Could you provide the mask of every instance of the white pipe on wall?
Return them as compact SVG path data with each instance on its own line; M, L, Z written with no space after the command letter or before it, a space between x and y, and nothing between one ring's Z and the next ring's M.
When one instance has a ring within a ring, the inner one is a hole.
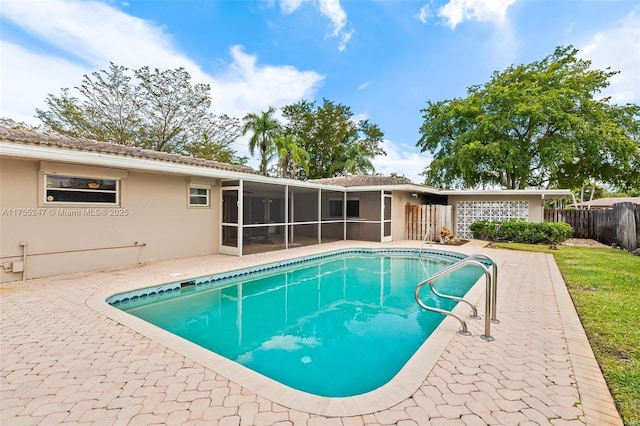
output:
M26 241L22 241L21 240L20 245L21 246L23 251L22 256L23 267L22 270L22 281L24 282L26 279L26 271L27 267L26 263L27 257L27 247L28 243Z

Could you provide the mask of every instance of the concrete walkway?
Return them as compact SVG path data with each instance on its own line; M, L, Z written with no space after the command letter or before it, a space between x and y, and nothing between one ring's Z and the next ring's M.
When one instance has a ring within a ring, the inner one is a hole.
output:
M346 247L381 247L377 244L344 242L248 256L240 258L218 255L169 261L117 270L61 276L0 285L0 425L59 424L95 424L309 425L485 425L570 424L622 425L553 258L546 254L484 249L479 241L448 249L466 254L482 252L496 259L500 269L498 316L501 322L490 330L495 342L481 340L483 321L468 321L472 337L450 333L432 367L424 372L426 377L402 402L382 410L363 408L363 414L340 417L325 416L283 406L220 375L215 365L204 366L186 350L171 349L154 338L153 332L141 333L95 310L88 301L97 295L117 293L147 286ZM387 247L418 247L415 241L406 241L383 245ZM480 312L484 313L484 297L480 294L476 303Z

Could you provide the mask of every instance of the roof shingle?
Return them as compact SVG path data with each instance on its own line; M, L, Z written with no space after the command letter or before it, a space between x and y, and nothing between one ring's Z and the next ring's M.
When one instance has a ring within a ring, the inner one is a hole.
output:
M331 185L338 185L346 187L369 186L394 185L412 184L411 180L402 176L383 176L361 175L349 175L347 176L343 176L311 180L312 182Z
M0 126L0 140L15 142L30 145L48 146L58 148L123 156L151 160L204 167L221 170L255 174L259 173L250 167L233 165L216 161L163 152L144 149L119 144L95 141L90 139L53 134L34 132L22 129L12 129Z

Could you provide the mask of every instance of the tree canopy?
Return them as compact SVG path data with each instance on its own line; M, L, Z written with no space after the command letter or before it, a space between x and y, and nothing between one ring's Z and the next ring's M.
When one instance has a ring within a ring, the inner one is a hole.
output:
M192 84L190 75L182 68L171 70L152 69L145 67L135 70L111 63L109 68L84 75L80 86L73 89L63 88L60 95L49 94L45 100L48 109L36 109L36 116L43 124L45 130L75 137L82 137L161 151L197 156L237 164L244 164L247 158L237 157L229 144L240 136L240 129L237 119L226 116L215 116L208 111L211 105L210 86L206 84Z
M434 154L434 159L424 172L426 184L451 188L501 187L509 189L579 187L585 182L597 181L623 188L640 186L640 107L632 104L621 106L611 104L609 98L598 97L617 71L590 69L591 62L577 57L578 50L570 46L556 48L554 53L540 61L525 65L511 66L502 72L495 72L488 83L469 87L466 98L427 103L427 107L422 110L424 121L420 129L419 147Z
M238 156L236 150L232 148L232 144L237 140L242 130L240 119L226 115L217 115L207 114L197 125L190 127L187 133L187 140L182 149L184 154L199 158L211 159L229 164L246 165L248 161L248 157L242 156Z
M374 169L371 160L377 155L387 155L381 146L384 134L377 125L365 120L355 121L349 107L324 99L321 105L305 100L283 107L282 112L287 122L284 126L284 133L297 137L299 146L309 154L310 158L308 171L305 176L310 179L324 178L346 173L374 173Z

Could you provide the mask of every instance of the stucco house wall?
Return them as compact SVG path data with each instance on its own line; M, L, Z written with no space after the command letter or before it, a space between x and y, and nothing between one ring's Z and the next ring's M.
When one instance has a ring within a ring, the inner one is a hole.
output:
M27 259L25 266L25 278L31 278L117 267L152 261L217 253L219 244L219 185L214 179L196 178L198 184L211 186L211 202L209 207L188 207L190 177L183 176L81 166L85 172L95 170L96 176L111 173L125 177L121 179L120 202L117 206L101 206L87 204L44 205L44 170L55 168L63 175L73 173L79 166L3 158L0 162L0 209L2 213L1 264L22 261L23 251L22 243L26 243ZM0 270L0 282L21 279L22 272L7 272L3 266Z
M539 194L531 195L517 194L508 194L502 195L500 194L490 193L477 195L469 194L459 195L449 194L447 203L453 207L454 234L460 235L459 216L459 202L483 202L487 203L496 202L518 202L522 201L527 202L528 208L527 221L532 222L538 222L543 221L543 216L544 202L543 197ZM503 220L506 216L499 208L495 208L493 213L481 218L491 220Z
M405 207L408 204L419 205L420 201L416 198L412 197L411 192L401 191L393 191L392 210L392 240L397 241L406 239L406 230Z

